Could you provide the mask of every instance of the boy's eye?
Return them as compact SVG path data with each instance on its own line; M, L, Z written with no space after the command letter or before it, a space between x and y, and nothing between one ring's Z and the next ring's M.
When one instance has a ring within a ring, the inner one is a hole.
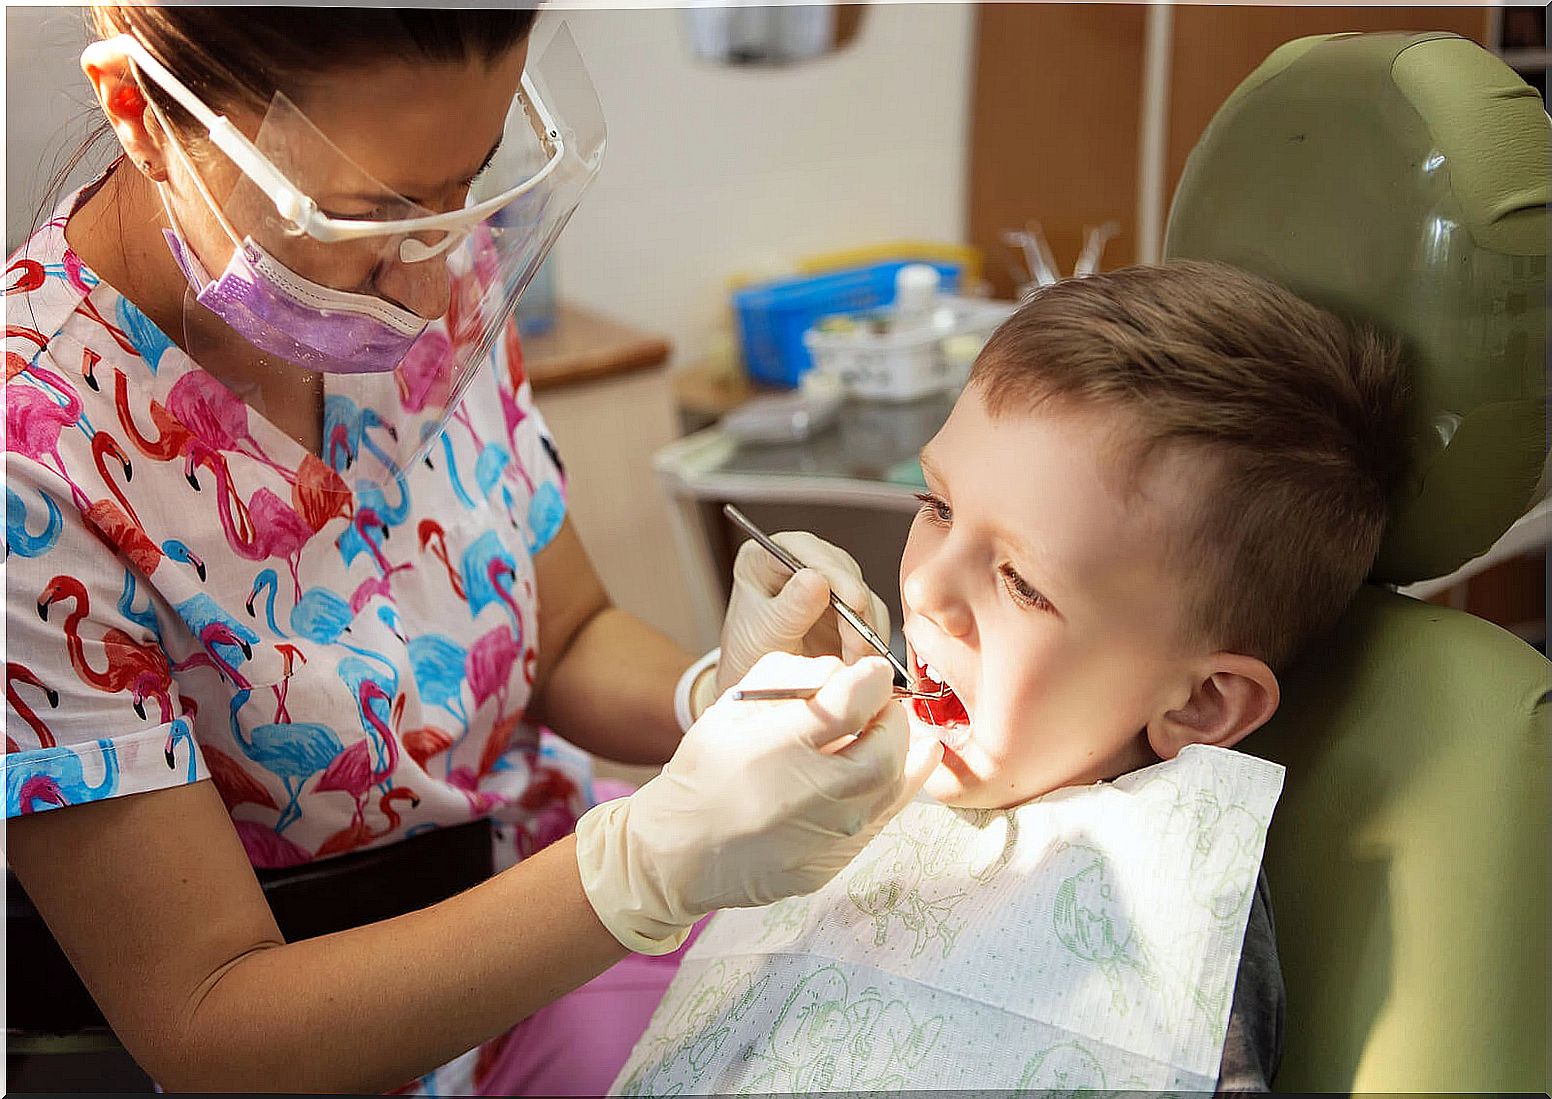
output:
M1011 565L1004 564L999 569L1009 593L1015 601L1022 606L1040 610L1054 610L1052 604L1042 595L1026 583Z
M947 502L934 494L925 492L914 494L920 503L919 514L934 522L946 524L952 521L952 511Z

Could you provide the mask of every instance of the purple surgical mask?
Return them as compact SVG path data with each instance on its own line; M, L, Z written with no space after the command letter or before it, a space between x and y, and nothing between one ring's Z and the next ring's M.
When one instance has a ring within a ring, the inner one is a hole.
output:
M196 292L196 299L252 345L307 369L338 374L384 373L395 369L428 326L427 319L377 297L338 290L307 280L279 262L248 236L238 246L220 277L212 281L200 261L174 229L162 230L173 257Z

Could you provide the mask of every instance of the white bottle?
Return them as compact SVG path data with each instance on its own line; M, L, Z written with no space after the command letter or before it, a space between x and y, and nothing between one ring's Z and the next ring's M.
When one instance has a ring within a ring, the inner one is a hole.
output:
M907 264L897 271L895 282L895 300L892 312L891 332L899 333L931 325L940 285L940 275L936 267L926 264Z

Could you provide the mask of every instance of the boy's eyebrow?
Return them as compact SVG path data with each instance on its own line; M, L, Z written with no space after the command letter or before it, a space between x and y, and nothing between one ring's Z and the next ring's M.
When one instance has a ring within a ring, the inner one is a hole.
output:
M1039 551L1027 538L998 524L996 528L997 535L1005 542L1013 547L1021 558L1033 562L1042 574L1042 582L1037 586L1042 590L1042 594L1051 595L1045 589L1044 578L1052 572L1050 555ZM924 473L924 478L928 476L942 484L943 477L928 455L927 449L923 448L918 455L918 461ZM1059 573L1054 578L1059 589L1066 586Z

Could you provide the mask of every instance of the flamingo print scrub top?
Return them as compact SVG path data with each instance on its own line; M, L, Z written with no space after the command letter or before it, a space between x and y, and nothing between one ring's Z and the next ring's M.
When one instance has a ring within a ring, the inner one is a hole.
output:
M291 866L480 817L496 820L497 866L505 866L568 830L591 799L586 758L524 720L537 655L537 601L532 558L556 535L565 514L562 468L523 376L515 335L496 348L427 457L388 487L348 478L261 417L199 366L69 250L63 228L80 192L9 261L6 292L7 814L13 816L213 779L255 867ZM325 423L367 445L400 410L360 406L345 379L326 377Z

